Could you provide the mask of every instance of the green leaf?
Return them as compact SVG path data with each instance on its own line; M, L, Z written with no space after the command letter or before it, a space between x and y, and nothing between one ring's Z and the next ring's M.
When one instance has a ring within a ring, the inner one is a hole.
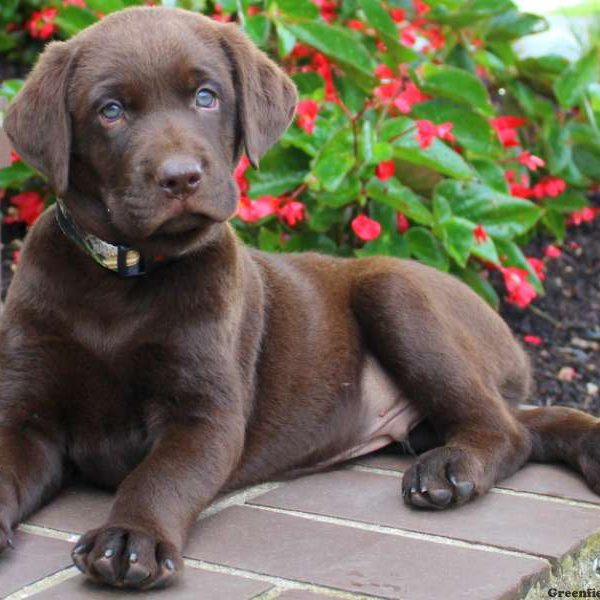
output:
M320 192L318 196L318 201L331 207L341 207L356 201L360 193L361 187L360 181L356 173L351 173L342 183L335 192Z
M285 26L280 23L276 23L277 39L279 56L283 58L287 57L293 49L296 43L296 39L294 35Z
M525 256L517 244L508 240L501 240L497 239L496 242L497 249L503 260L504 264L520 268L529 272L531 282L538 294L543 295L544 291L543 286L535 271L531 265L530 265Z
M585 176L595 180L600 180L600 145L590 143L586 144L576 144L572 150L573 161L582 174Z
M17 189L31 177L36 175L35 171L31 169L28 165L21 161L18 161L11 165L0 170L0 189L13 188Z
M465 267L474 243L473 231L476 226L471 221L458 217L452 217L443 225L444 237L444 244L448 253L461 267Z
M503 12L514 8L514 3L510 0L472 0L468 2L461 0L455 2L433 0L427 3L432 7L432 11L426 15L428 19L434 21L450 25L454 27L463 27L472 25L480 20Z
M579 60L568 67L557 79L554 84L554 92L561 105L566 108L570 108L576 105L580 100L587 87L592 83L598 81L599 72L598 55L598 48L593 48Z
M421 227L412 227L406 232L405 236L409 244L410 254L426 264L443 271L448 271L449 267L449 258L441 243L433 235L428 229Z
M277 196L291 190L303 182L308 172L308 158L304 153L292 148L284 148L279 145L274 147L261 159L260 170L249 169L246 174L250 185L249 195L252 199L267 195Z
M389 232L385 232L377 239L367 243L360 249L355 250L355 255L361 257L381 255L398 257L399 258L409 258L410 255L408 242L405 236L401 235L394 231Z
M276 231L272 231L264 226L260 228L258 239L258 247L262 250L268 252L274 252L280 249L281 246L280 239L281 241L280 232Z
M276 3L281 13L285 15L298 18L315 19L319 16L319 9L314 3L309 0L277 0Z
M496 163L490 160L482 159L478 159L471 162L484 184L497 191L504 194L509 194L509 189L508 184L505 177L503 169Z
M557 211L548 209L542 218L542 222L547 229L555 236L560 243L564 242L566 231L566 219L565 215Z
M0 96L6 98L10 102L14 98L24 85L24 80L20 79L7 79L2 82L0 86Z
M345 29L337 26L319 22L311 22L302 24L289 24L288 28L298 39L324 53L344 67L357 71L370 81L374 82L373 70L375 65L364 46L359 42Z
M266 47L268 40L271 24L268 18L264 15L254 15L246 17L245 24L245 30L246 32L255 44L262 48Z
M108 14L119 10L123 10L127 5L121 0L86 0L86 4L89 9L93 11L98 11L104 14Z
M434 65L427 62L423 67L422 89L426 93L450 99L462 104L466 104L481 111L485 115L492 116L494 112L486 88L479 78L468 72L455 67Z
M338 208L334 208L321 204L317 204L316 207L312 208L309 213L308 226L314 231L325 233L335 224L341 222L343 218L343 211Z
M56 24L69 36L73 36L99 20L94 13L87 9L86 9L71 5L59 9L59 12L55 19Z
M469 179L473 177L473 172L469 166L460 155L436 138L428 149L421 149L414 133L400 137L394 144L394 155L399 158L411 163L424 166L442 174L459 179Z
M337 253L337 247L334 241L326 235L313 232L305 232L293 235L285 247L286 252L307 251L312 250L334 255Z
M589 205L589 203L585 195L581 192L574 189L569 189L565 192L556 198L548 198L543 200L542 205L546 208L560 213L567 214L584 208Z
M368 22L378 32L395 39L398 37L398 32L395 24L389 14L378 0L358 0L358 4L365 14Z
M433 200L433 216L435 223L439 225L443 224L449 220L452 216L452 211L450 206L448 202L444 197L440 195L436 195Z
M454 124L452 132L460 145L477 154L496 156L500 154L501 148L497 135L490 125L487 119L470 109L456 104L451 101L442 99L437 99L417 104L413 108L413 115L420 119L430 120L437 124L450 121Z
M488 234L496 238L511 239L531 229L542 216L543 211L531 202L503 194L483 184L472 182L462 182L447 180L439 183L434 192L444 197L450 204L454 214L465 218L484 226Z
M353 136L352 132L349 128L345 127L333 135L323 148L318 156L316 157L312 172L322 186L326 191L333 192L339 187L348 173L355 163L355 157L353 151Z
M500 262L495 243L491 237L490 237L484 242L475 242L471 250L472 255L499 266Z
M493 308L497 310L500 302L497 294L494 288L486 277L482 276L481 271L475 270L472 266L465 269L453 268L453 272L468 285Z
M508 41L528 35L542 32L548 29L548 24L544 18L530 13L521 13L516 10L511 10L497 16L490 21L486 38L491 41Z
M382 181L374 177L370 181L367 186L367 194L376 200L393 208L394 210L402 213L410 219L420 224L429 225L433 225L433 218L431 212L413 191L409 188L403 185L394 177L386 181Z

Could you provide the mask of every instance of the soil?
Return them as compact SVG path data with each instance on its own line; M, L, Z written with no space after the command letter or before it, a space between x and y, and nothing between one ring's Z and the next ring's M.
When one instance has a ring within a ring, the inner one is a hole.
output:
M532 404L543 406L561 405L579 408L600 416L600 217L595 222L569 229L562 254L558 259L546 260L545 296L536 300L530 308L522 310L504 302L501 308L501 313L531 356L537 389L530 400ZM2 297L4 297L12 274L11 265L13 252L10 241L21 239L25 228L18 224L9 225L3 224L2 236L5 246L2 253ZM525 250L525 255L540 257L551 239L540 236L531 242ZM523 338L530 335L542 338L539 346L524 342ZM594 202L600 206L600 198Z
M600 217L595 222L569 229L561 257L546 262L545 296L536 300L530 308L523 310L504 303L501 312L519 339L532 335L542 339L540 346L524 343L533 365L537 390L529 402L541 406L560 405L581 408L600 417ZM540 236L525 248L525 255L540 257L551 240Z

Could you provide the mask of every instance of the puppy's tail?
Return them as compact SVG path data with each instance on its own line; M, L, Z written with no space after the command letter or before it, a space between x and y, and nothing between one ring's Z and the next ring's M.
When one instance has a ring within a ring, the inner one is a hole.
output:
M592 490L600 495L600 419L578 410L569 408L556 406L552 407L526 409L522 408L514 409L515 416L526 428L531 436L531 452L529 460L536 462L562 462L568 464L583 475Z

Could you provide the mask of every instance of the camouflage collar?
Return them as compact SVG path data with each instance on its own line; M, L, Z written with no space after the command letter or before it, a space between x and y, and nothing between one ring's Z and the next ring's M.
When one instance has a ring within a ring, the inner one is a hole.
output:
M140 276L150 272L155 266L164 261L158 260L146 260L138 250L126 245L117 245L106 242L98 237L83 230L74 220L61 199L57 199L56 206L56 218L61 231L85 252L98 264L124 278Z

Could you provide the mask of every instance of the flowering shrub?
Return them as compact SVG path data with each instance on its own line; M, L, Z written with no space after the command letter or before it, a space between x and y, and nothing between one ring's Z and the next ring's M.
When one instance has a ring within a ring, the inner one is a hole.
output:
M275 57L293 78L301 95L294 122L279 144L267 153L256 172L244 158L234 172L242 195L235 224L243 240L268 251L316 250L346 256L389 255L413 258L462 278L494 306L499 299L488 279L489 271L501 273L508 301L525 308L543 290L544 262L560 255L558 246L549 246L542 258L525 257L521 248L535 228L545 228L561 243L567 226L594 219L599 210L587 206L586 193L600 178L600 136L596 122L600 106L598 51L593 48L574 64L556 55L520 59L511 46L516 39L545 29L544 18L518 12L511 0L337 0L225 0L219 4L201 0L180 0L179 6L205 12L220 21L237 20L256 44ZM128 0L66 0L51 2L5 24L4 35L36 42L41 38L70 36L107 13L135 3ZM52 201L50 192L36 175L18 159L0 174L0 187L6 189L11 206L5 219L34 222L43 202ZM19 87L19 81L7 81L0 92L10 98Z

